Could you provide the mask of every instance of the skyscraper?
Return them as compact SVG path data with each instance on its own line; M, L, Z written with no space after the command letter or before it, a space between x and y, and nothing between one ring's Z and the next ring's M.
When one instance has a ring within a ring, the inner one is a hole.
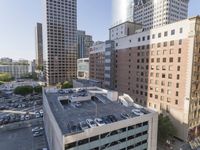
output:
M143 24L144 29L149 29L161 26L175 22L181 20L186 19L188 15L188 6L189 0L135 0L134 5L133 19L135 22Z
M188 6L189 0L113 0L113 19L112 26L113 26L117 25L126 21L134 21L134 22L143 24L144 29L149 29L161 26L175 22L181 20L186 19L188 15Z
M86 35L85 31L78 30L77 32L78 52L78 58L85 58L89 57L89 49L93 44L94 43L92 39L92 36L88 35Z
M133 7L134 5L133 0L112 0L112 26L115 26L122 23L126 21L133 21Z
M35 29L35 41L36 55L36 63L37 67L42 66L43 66L43 44L42 29L42 25L41 23L37 23Z
M77 0L44 0L44 4L45 8L44 12L45 16L44 25L44 53L45 73L47 84L53 85L59 82L70 81L76 77L77 59Z

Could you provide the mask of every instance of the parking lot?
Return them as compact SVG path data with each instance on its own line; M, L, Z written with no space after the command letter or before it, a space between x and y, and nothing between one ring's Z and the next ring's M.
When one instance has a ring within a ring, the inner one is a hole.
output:
M40 94L33 94L26 96L13 95L15 94L7 96L1 96L0 99L0 125L4 125L9 124L14 122L18 122L42 117L43 116L42 105L42 95Z
M5 150L39 150L43 148L46 148L46 142L45 137L44 135L36 137L33 137L32 131L31 131L33 127L28 127L30 128L26 128L14 130L2 132L0 134L0 149Z

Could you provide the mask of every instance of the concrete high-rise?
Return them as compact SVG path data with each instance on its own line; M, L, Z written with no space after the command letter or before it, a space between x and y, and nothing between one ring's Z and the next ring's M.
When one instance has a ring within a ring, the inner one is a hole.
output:
M46 80L48 85L53 85L59 82L70 81L76 77L77 59L77 0L44 0L44 11L45 17L43 29L44 34L43 39L44 37L44 56L45 72Z
M36 55L36 63L37 67L42 66L43 66L43 44L42 29L42 25L41 23L37 23L35 29L35 41Z
M85 31L78 30L77 33L78 50L78 58L85 58L89 57L89 50L90 48L93 44L94 43L92 39L92 36L88 35L86 35Z
M181 20L186 19L188 15L188 6L189 0L113 0L113 19L112 26L114 26L122 23L126 21L134 21L134 22L143 24L143 28L145 29L149 29L161 26L175 22Z

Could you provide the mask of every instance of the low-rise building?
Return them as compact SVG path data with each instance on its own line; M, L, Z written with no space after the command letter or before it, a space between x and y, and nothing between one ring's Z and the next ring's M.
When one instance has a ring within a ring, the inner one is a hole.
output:
M11 64L0 64L0 72L7 73L11 75L12 77L17 78L21 78L23 76L28 74L29 72L29 64L23 64L13 63Z
M82 59L78 59L77 62L77 78L80 79L89 79L89 58L80 58Z
M157 134L158 114L153 111L135 104L128 95L118 96L118 92L112 91L107 91L107 90L95 87L82 89L75 89L59 90L55 88L47 88L43 90L44 123L45 131L49 147L50 150L80 150L119 149L123 150L128 149L155 150L157 146Z

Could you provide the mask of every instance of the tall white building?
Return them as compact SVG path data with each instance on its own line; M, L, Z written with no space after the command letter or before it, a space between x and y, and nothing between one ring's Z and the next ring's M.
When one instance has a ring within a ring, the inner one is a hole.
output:
M149 29L161 26L175 22L181 20L186 19L188 15L188 6L189 0L113 0L113 20L112 27L114 24L114 26L123 22L128 21L133 21L137 23L141 23L145 29Z
M161 26L175 22L181 20L186 19L188 15L188 6L189 0L135 0L134 7L133 20L138 23L142 23L144 28L147 29L149 29Z
M129 21L133 21L133 6L134 6L133 4L134 0L112 0L112 26L115 26L124 22Z
M76 36L77 30L77 0L44 0L44 13L45 15L43 31L44 37L43 35L44 41L44 65L45 69L44 69L46 77L47 84L53 85L59 82L70 81L76 77L77 59L77 34Z

